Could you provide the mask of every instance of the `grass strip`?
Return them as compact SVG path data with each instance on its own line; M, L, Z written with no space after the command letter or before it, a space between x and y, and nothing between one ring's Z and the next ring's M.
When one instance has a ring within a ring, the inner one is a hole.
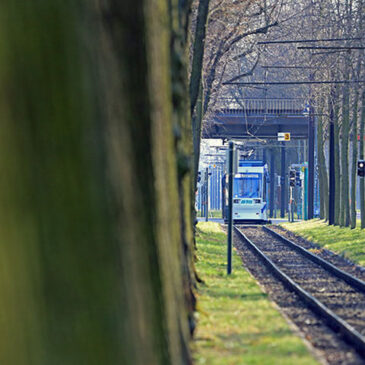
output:
M208 214L209 218L222 218L222 210L209 210ZM197 217L203 217L202 213L201 215L201 210L198 210L197 213Z
M195 364L222 365L250 364L269 365L277 364L284 365L291 365L318 364L299 337L294 334L285 320L276 309L254 280L242 266L241 260L234 251L233 258L233 274L228 278L226 274L226 235L221 229L218 223L208 222L200 222L198 226L197 243L198 249L197 254L198 258L197 267L198 274L206 282L199 285L198 312L198 325L195 338L194 349Z
M340 228L339 226L329 226L324 220L314 219L313 220L291 223L287 222L279 224L284 228L301 236L308 240L313 242L342 256L362 266L365 266L365 230L362 230L358 227L354 229L351 229L347 227Z

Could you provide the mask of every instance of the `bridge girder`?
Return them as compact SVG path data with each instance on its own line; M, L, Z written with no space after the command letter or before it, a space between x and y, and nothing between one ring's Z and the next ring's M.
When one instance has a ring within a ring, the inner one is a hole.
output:
M203 126L202 138L226 138L243 139L255 137L266 139L277 139L277 132L290 132L292 139L308 139L308 116L304 115L264 115L251 115L236 111L232 113L224 112L216 113L214 117Z

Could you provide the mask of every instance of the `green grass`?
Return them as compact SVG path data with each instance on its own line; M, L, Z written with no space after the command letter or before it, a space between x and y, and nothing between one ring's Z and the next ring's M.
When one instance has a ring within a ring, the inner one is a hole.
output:
M346 228L341 228L337 226L328 226L328 224L322 220L316 219L293 223L286 222L279 224L283 227L293 232L294 232L307 239L318 244L323 247L339 254L357 263L362 266L365 266L365 230L362 230L358 227L354 229Z
M267 365L292 365L317 364L300 338L294 335L285 320L275 308L253 279L243 268L240 258L234 252L233 259L233 274L228 278L226 274L226 236L217 223L207 222L202 222L197 225L199 231L197 236L198 254L197 270L200 276L206 283L199 286L198 305L198 324L194 346L194 352L195 364L220 365L250 364Z

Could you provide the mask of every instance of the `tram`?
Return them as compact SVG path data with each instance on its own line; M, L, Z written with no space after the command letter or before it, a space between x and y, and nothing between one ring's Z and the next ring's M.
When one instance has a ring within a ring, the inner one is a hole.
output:
M268 170L267 165L260 161L241 160L233 180L233 221L236 223L268 223L267 216L266 189L265 189L268 176ZM226 223L228 220L228 174L226 174L223 179L223 217Z

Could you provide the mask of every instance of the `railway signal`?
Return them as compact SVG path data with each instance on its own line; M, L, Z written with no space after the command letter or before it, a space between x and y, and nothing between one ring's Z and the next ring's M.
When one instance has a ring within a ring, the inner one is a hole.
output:
M289 173L289 179L290 187L295 187L296 183L296 171L294 170L290 170Z
M290 194L289 205L289 214L288 219L289 217L289 222L294 222L294 211L293 190L296 184L296 170L292 168L289 171L289 190Z
M295 181L296 185L296 186L301 187L302 185L301 175L300 171L296 171Z
M357 175L361 177L364 177L365 175L365 160L358 160L357 165Z

